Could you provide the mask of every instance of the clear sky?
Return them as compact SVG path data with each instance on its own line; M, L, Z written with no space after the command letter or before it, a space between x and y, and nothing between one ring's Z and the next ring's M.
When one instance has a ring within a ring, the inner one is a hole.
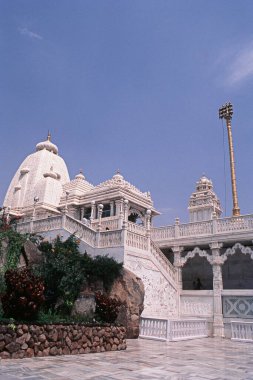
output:
M187 209L189 196L195 188L195 183L204 172L212 181L225 211L223 136L222 124L218 117L218 107L230 100L235 107L232 123L238 183L239 205L243 214L253 213L252 137L253 97L253 0L50 0L0 0L0 112L1 138L0 161L0 201L1 205L10 181L22 160L35 149L35 144L46 139L48 128L52 134L52 141L58 145L60 154L66 161L72 179L81 167L88 181L97 184L111 177L118 168L127 180L144 191L150 191L156 207L164 214L156 220L161 225L174 223L175 216L183 222L189 221ZM225 134L227 199L226 204L227 216L231 215L232 207L227 136Z

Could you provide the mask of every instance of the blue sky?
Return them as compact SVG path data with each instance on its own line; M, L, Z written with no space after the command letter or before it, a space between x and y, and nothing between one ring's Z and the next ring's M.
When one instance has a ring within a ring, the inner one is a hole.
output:
M61 155L65 159L72 179L81 167L88 181L97 184L111 177L118 168L126 179L144 191L150 191L156 207L164 214L156 220L159 225L171 224L177 216L183 222L188 222L187 206L189 197L195 187L195 183L203 173L212 179L217 193L228 216L232 209L228 150L226 134L225 140L227 199L225 208L223 137L222 123L218 118L218 107L230 100L234 106L234 115L232 123L238 183L239 205L243 214L253 213L252 139L253 43L253 1L249 0L173 0L57 0L0 0L0 111L1 139L0 162L0 204L2 202L10 180L23 159L34 150L36 143L45 139L49 128Z

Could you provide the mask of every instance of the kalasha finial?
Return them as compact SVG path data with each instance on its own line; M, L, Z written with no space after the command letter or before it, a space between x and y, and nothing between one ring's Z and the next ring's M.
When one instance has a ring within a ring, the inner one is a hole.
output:
M47 140L50 141L51 141L51 134L49 130L48 131Z

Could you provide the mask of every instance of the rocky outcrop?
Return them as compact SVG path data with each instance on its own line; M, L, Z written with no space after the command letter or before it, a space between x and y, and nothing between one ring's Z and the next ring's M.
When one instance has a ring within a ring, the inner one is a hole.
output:
M88 326L76 324L70 325L34 325L20 324L18 325L0 325L0 358L4 359L15 358L51 356L68 354L78 354L95 353L109 351L126 350L126 331L124 327L112 326Z
M144 308L144 286L142 280L134 274L128 270L124 269L122 274L114 283L110 292L109 296L117 299L121 301L123 305L120 309L118 317L116 321L117 322L125 326L127 331L127 338L138 338L139 334L139 330L140 318L142 312Z

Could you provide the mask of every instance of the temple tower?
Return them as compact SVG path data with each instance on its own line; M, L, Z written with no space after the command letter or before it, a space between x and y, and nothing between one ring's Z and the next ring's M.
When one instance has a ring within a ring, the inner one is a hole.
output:
M220 201L214 191L212 181L204 175L200 179L196 184L196 191L192 193L190 197L189 204L188 208L190 216L190 222L195 222L207 220L213 219L212 218L214 211L219 218L222 212Z

